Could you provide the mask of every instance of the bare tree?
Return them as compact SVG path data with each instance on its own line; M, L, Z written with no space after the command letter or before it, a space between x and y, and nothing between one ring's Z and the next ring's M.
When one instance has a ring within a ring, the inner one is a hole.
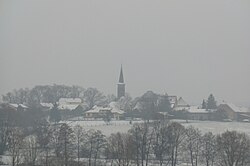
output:
M108 103L110 103L116 101L116 96L113 94L110 94L106 95L107 104Z
M57 150L59 151L59 156L62 160L63 158L63 164L66 166L70 165L69 164L70 159L74 158L73 157L73 143L75 138L73 132L72 128L66 124L62 124L60 127L58 135L58 141L59 145Z
M16 103L21 104L26 103L28 102L30 90L27 88L23 89L22 87L21 89L17 90L16 89L11 92L9 92L5 95L2 96L3 101L10 103Z
M147 122L142 123L144 124L138 124L134 125L130 132L132 134L136 149L136 159L137 165L146 166L148 165L149 157L150 152L151 154L153 139L153 134L152 130L149 129L149 123Z
M156 157L157 160L159 160L160 166L164 165L163 164L165 160L167 162L164 164L168 165L170 160L169 159L170 152L169 149L170 149L169 144L169 138L168 133L169 135L168 127L169 123L166 121L156 121L154 124L153 128L154 132L154 138L153 147L154 153Z
M82 98L84 94L85 89L79 86L74 85L69 89L71 89L69 95L69 97L76 98Z
M202 141L201 156L203 160L204 161L205 161L206 166L213 166L216 158L217 152L216 136L214 135L210 132L207 133L202 136Z
M110 158L114 159L118 165L119 166L128 166L133 158L134 152L134 146L132 140L132 136L129 134L124 134L117 132L119 133L113 134L108 138L108 143L107 147L110 154Z
M93 130L89 130L87 133L87 137L85 145L85 148L87 148L88 158L88 165L91 166L92 164L92 159L94 159L93 164L95 166L96 166L96 161L98 157L100 152L105 148L106 142L105 136L100 132L102 131L96 130L98 131Z
M14 101L14 97L13 93L9 92L5 95L2 95L2 99L4 102L13 103Z
M122 136L124 147L124 152L123 163L127 166L130 164L131 160L133 160L135 155L135 146L133 140L132 135L128 133L124 134Z
M46 93L46 91L49 92L49 90L47 90L45 86L36 86L33 88L32 89L29 94L29 98L28 101L29 105L34 106L35 106L40 103L44 101L44 93Z
M41 123L37 126L37 127L35 131L36 139L37 137L37 142L40 148L42 153L44 153L44 155L43 155L45 159L44 158L45 163L42 165L48 166L49 164L49 154L51 147L50 149L50 145L52 141L52 133L53 135L51 127L47 122L43 122Z
M36 165L36 163L39 153L38 148L37 137L33 135L31 135L27 137L24 140L24 145L22 155L23 153L24 161L23 159L24 164L28 166L32 166Z
M2 114L0 114L1 119L0 120L0 155L2 155L7 149L8 138L9 130L9 123L5 116Z
M105 103L106 99L104 95L102 94L104 93L102 93L95 88L88 88L88 89L84 91L84 98L85 102L89 105L88 106L90 110L93 106L98 105L103 105Z
M134 145L135 143L136 155L136 162L137 166L140 166L140 149L141 145L139 144L141 144L140 137L140 133L139 135L140 129L140 125L136 124L135 124L131 130L128 131L131 133L133 139Z
M128 112L132 110L132 97L127 93L126 92L125 96L121 97L118 101L117 104L120 109L125 111Z
M249 163L250 162L246 159L249 159L250 149L250 142L249 138L246 134L242 133L239 133L235 131L227 131L218 136L217 139L218 150L219 164L222 166L247 166Z
M192 165L193 166L197 166L198 164L198 156L200 155L201 141L202 137L201 132L197 129L193 128L195 127L190 126L185 130L186 136L185 143L184 141L186 152L188 153L189 159Z
M79 125L78 125L74 127L74 132L75 136L76 140L75 138L77 149L77 162L78 166L80 165L80 150L82 149L84 138L85 132L83 128Z
M176 122L172 122L168 127L169 135L168 134L170 153L170 158L171 166L175 166L177 165L179 150L181 144L185 138L185 128L180 124Z
M12 166L15 166L19 164L20 162L21 149L23 145L24 134L23 133L21 129L17 128L11 128L9 133L8 140L8 149L10 153L11 157L11 160Z

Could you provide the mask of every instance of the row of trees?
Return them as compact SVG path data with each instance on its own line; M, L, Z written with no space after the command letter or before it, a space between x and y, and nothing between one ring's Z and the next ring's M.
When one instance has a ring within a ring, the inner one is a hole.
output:
M28 104L30 107L34 107L40 103L44 102L45 103L56 103L61 98L81 98L88 106L90 110L94 105L98 105L102 106L116 100L116 97L113 95L108 95L106 96L96 88L88 88L86 89L82 87L78 86L73 86L59 85L55 84L53 85L42 85L36 86L31 89L26 88L24 89L22 88L18 90L14 90L2 96L2 100L9 103ZM166 94L162 96L150 91L148 91L140 97L136 98L133 100L129 94L127 94L122 98L120 99L119 103L119 107L124 110L129 111L134 107L137 102L140 102L146 110L157 110L161 112L167 112L171 111L170 104ZM211 94L206 101L204 99L202 104L202 108L211 109L216 109L216 101L213 95Z
M26 104L32 109L38 109L39 104L42 103L53 103L55 106L56 102L58 102L60 98L81 98L84 103L87 104L89 110L90 109L96 105L100 106L104 106L108 104L113 101L117 101L116 96L112 94L108 95L104 95L102 92L95 88L88 88L86 89L82 87L78 86L73 86L59 85L53 84L55 85L43 85L35 86L34 88L30 89L26 88L24 89L22 88L18 90L14 90L2 96L2 101L5 102L9 103ZM133 107L135 103L134 102L129 94L126 94L125 96L120 99L117 103L119 108L123 110L128 111L132 110Z
M143 108L141 108L145 113L145 114L149 115L155 112L170 112L171 110L171 105L169 100L168 95L160 95L153 93L155 92L149 91L145 93L138 99L138 102L141 106Z
M250 164L250 139L246 134L233 131L227 131L221 134L215 135L210 132L203 134L198 129L191 127L186 128L176 122L157 121L150 123L146 122L141 124L135 124L132 129L125 133L114 133L107 137L103 135L101 131L91 130L86 131L80 126L71 127L67 124L55 125L52 126L45 123L38 126L31 135L26 135L22 130L17 128L1 129L1 141L6 143L5 146L11 157L12 166L24 164L25 165L63 165L67 166L74 165L87 165L91 166L104 165L112 165L127 166L131 165L146 166L150 164L159 165L165 165L176 166L182 163L188 163L194 166L202 165L211 166L215 165L222 166L246 166Z
M22 88L18 90L14 90L2 96L2 101L10 103L27 104L31 107L35 107L40 103L44 102L45 103L56 103L61 98L79 98L83 99L88 105L90 109L91 108L95 105L103 105L111 100L115 100L115 96L114 95L110 95L106 96L101 92L95 88L91 88L85 89L79 86L74 86L58 85L54 84L54 85L35 86L34 88L30 89L26 88L24 89Z

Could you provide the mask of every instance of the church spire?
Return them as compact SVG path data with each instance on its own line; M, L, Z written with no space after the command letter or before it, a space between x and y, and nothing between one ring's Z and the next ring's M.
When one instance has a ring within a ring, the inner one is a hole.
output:
M119 83L124 83L123 71L122 64L121 66L119 79Z
M121 64L121 66L119 80L117 87L117 99L119 99L124 96L125 96L125 86L123 74L123 69Z

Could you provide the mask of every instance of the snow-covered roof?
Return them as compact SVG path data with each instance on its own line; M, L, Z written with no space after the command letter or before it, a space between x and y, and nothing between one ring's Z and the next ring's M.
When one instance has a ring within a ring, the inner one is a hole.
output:
M95 106L90 110L85 112L88 113L99 113L103 112L110 111L111 113L124 114L124 111L121 110L115 106L115 103L111 102L113 103L110 103L108 107L101 107Z
M21 107L25 109L29 108L23 104L16 104L10 103L9 105L15 108Z
M78 104L82 103L82 100L79 98L60 98L59 100L59 104L68 103L68 104L73 103L71 104L75 103L79 103Z
M101 107L95 106L90 110L85 112L88 113L98 113L106 111L111 111L112 108L108 107Z
M118 106L118 103L116 102L111 102L109 105L110 108L112 108L111 112L113 113L124 114L125 112L121 110Z
M189 113L205 113L203 114L208 113L210 112L205 109L201 109L196 106L193 106L191 107L187 110Z
M182 99L184 98L180 97L177 102L176 106L174 108L175 111L178 111L187 110L191 107Z
M111 113L124 114L125 112L117 108L112 108Z
M226 103L226 105L227 105L235 112L243 113L246 112L250 112L250 110L247 108L243 107L239 107L231 103Z
M65 110L73 110L77 108L79 106L83 106L82 101L80 98L60 98L58 104L58 109Z
M190 106L184 101L182 97L180 97L177 102L177 106L181 106L188 107Z
M136 110L142 110L143 107L141 103L139 102L138 101L133 109Z
M114 108L118 108L118 106L117 102L110 102L109 107Z
M160 114L166 116L174 116L172 115L167 112L157 112Z
M191 107L187 106L178 106L173 109L176 111L178 111L187 110Z
M80 105L78 104L64 104L62 105L58 105L58 109L63 110L74 110Z
M43 107L51 108L49 109L53 108L53 104L51 103L41 103L39 104Z

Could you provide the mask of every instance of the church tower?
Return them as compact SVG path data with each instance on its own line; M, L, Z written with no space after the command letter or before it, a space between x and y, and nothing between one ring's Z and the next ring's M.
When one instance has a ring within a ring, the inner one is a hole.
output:
M125 96L125 86L123 74L123 70L122 65L120 71L119 81L117 85L117 99L119 100L121 97Z

